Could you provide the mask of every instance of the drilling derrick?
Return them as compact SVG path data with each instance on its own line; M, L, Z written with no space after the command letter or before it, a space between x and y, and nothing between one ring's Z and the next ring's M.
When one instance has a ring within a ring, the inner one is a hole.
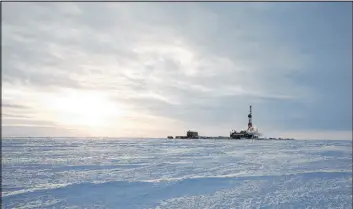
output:
M248 130L252 128L252 106L250 106L250 112L248 116L249 121L248 124Z

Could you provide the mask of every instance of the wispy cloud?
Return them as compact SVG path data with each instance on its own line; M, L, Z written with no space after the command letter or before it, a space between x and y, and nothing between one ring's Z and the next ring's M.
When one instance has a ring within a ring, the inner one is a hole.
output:
M22 105L16 104L3 103L1 104L2 108L11 108L20 109L24 109L28 107Z

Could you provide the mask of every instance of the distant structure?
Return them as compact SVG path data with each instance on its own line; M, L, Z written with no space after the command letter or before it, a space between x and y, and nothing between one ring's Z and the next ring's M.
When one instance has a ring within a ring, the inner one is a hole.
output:
M195 139L198 138L198 132L190 131L190 129L187 133L187 138Z
M243 139L241 138L249 139L253 139L258 138L253 127L252 120L252 107L250 104L250 113L248 115L248 128L249 129L238 132L236 131L235 130L230 133L230 138L233 139Z
M250 104L250 112L248 116L249 121L248 124L248 130L252 128L252 107Z
M225 136L211 137L213 136L199 136L198 132L194 131L187 131L186 136L176 136L175 139L248 139L267 140L292 140L294 139L270 138L259 138L260 134L261 135L257 129L253 127L252 118L252 107L250 104L250 111L248 115L248 125L247 130L243 130L238 132L234 130L230 132L230 136L229 137ZM169 139L173 139L172 135L167 137Z
M174 138L179 139L198 139L199 137L198 132L192 131L188 130L190 131L187 131L186 136L177 136Z

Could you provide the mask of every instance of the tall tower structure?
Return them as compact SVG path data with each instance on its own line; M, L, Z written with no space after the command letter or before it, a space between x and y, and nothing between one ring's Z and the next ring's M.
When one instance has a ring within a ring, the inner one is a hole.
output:
M252 129L252 107L250 104L250 112L248 116L249 121L248 124L248 131L251 127Z

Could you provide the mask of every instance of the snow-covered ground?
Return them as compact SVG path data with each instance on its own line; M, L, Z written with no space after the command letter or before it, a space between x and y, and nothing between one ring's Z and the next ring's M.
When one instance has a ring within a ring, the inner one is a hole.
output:
M352 141L274 141L186 140L148 139L90 139L68 138L28 138L16 139L2 139L2 208L179 208L330 208L352 208Z

